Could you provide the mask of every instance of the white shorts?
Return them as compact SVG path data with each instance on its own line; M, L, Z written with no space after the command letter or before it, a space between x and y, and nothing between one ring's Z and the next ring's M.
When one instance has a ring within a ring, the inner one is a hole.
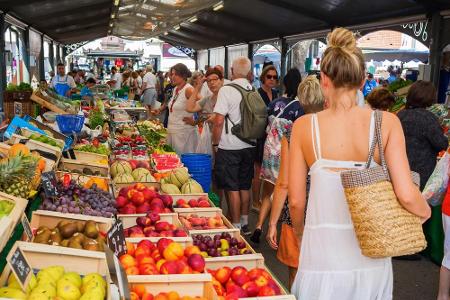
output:
M450 269L450 216L443 214L442 213L443 227L445 235L444 244L444 257L442 262L442 266L447 267L445 268Z

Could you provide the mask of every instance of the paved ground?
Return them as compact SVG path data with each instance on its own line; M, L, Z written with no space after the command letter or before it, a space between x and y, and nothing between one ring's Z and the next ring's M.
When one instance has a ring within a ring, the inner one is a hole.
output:
M422 261L405 261L393 260L394 274L394 300L435 300L437 296L437 292L439 279L439 267L426 258L422 258ZM264 255L266 263L273 273L279 278L281 282L287 286L288 277L287 268L277 260L275 251L270 248L264 238L258 247L252 244L257 252L260 252ZM257 215L253 211L250 216L250 224L255 224Z

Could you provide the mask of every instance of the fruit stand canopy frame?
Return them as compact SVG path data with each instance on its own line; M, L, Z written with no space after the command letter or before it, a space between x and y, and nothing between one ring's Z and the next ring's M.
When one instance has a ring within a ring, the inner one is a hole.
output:
M146 39L157 36L170 43L197 49L203 49L258 40L270 39L328 29L337 26L351 26L390 19L431 13L435 11L450 9L450 0L382 0L369 2L364 0L328 0L320 1L298 0L225 0L223 8L216 11L212 8L220 1L216 0L82 0L75 1L67 0L0 0L0 9L20 19L58 41L66 44L95 39L110 34L129 39Z

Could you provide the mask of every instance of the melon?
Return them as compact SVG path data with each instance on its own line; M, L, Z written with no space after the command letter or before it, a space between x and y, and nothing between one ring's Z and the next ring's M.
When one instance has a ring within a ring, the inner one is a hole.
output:
M185 183L184 183L181 189L182 194L195 194L202 193L204 192L202 186L196 181L192 179L190 179Z
M161 189L164 193L169 194L181 194L180 190L179 189L176 185L172 184L162 184L161 187Z
M111 165L110 171L111 175L113 178L120 174L131 174L132 172L132 168L130 164L126 161L120 160L116 161Z
M175 185L179 188L180 188L189 180L190 176L186 169L182 168L176 168L178 169L174 169L170 174L169 178L171 183Z
M135 179L139 182L156 182L156 179L149 173L145 173L147 174L142 174L142 175L136 178Z
M133 183L134 181L134 179L132 175L127 173L121 173L123 174L118 174L113 180L113 181L115 184L128 183Z
M149 170L148 170L144 168L138 168L134 170L133 170L131 174L134 178L135 179L138 181L138 177L139 178L144 175L150 174L151 175Z

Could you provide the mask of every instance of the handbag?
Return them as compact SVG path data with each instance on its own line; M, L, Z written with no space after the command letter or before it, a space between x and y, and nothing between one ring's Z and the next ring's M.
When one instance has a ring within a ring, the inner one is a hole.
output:
M351 216L358 241L363 255L372 258L380 258L413 254L425 249L427 244L422 228L422 223L420 218L406 210L399 202L393 188L384 155L381 132L382 115L381 111L375 111L375 133L372 141L368 160L364 170L350 170L341 172L341 179ZM378 147L382 166L370 167L373 160L376 146ZM417 173L411 172L414 183L418 185L420 179Z

